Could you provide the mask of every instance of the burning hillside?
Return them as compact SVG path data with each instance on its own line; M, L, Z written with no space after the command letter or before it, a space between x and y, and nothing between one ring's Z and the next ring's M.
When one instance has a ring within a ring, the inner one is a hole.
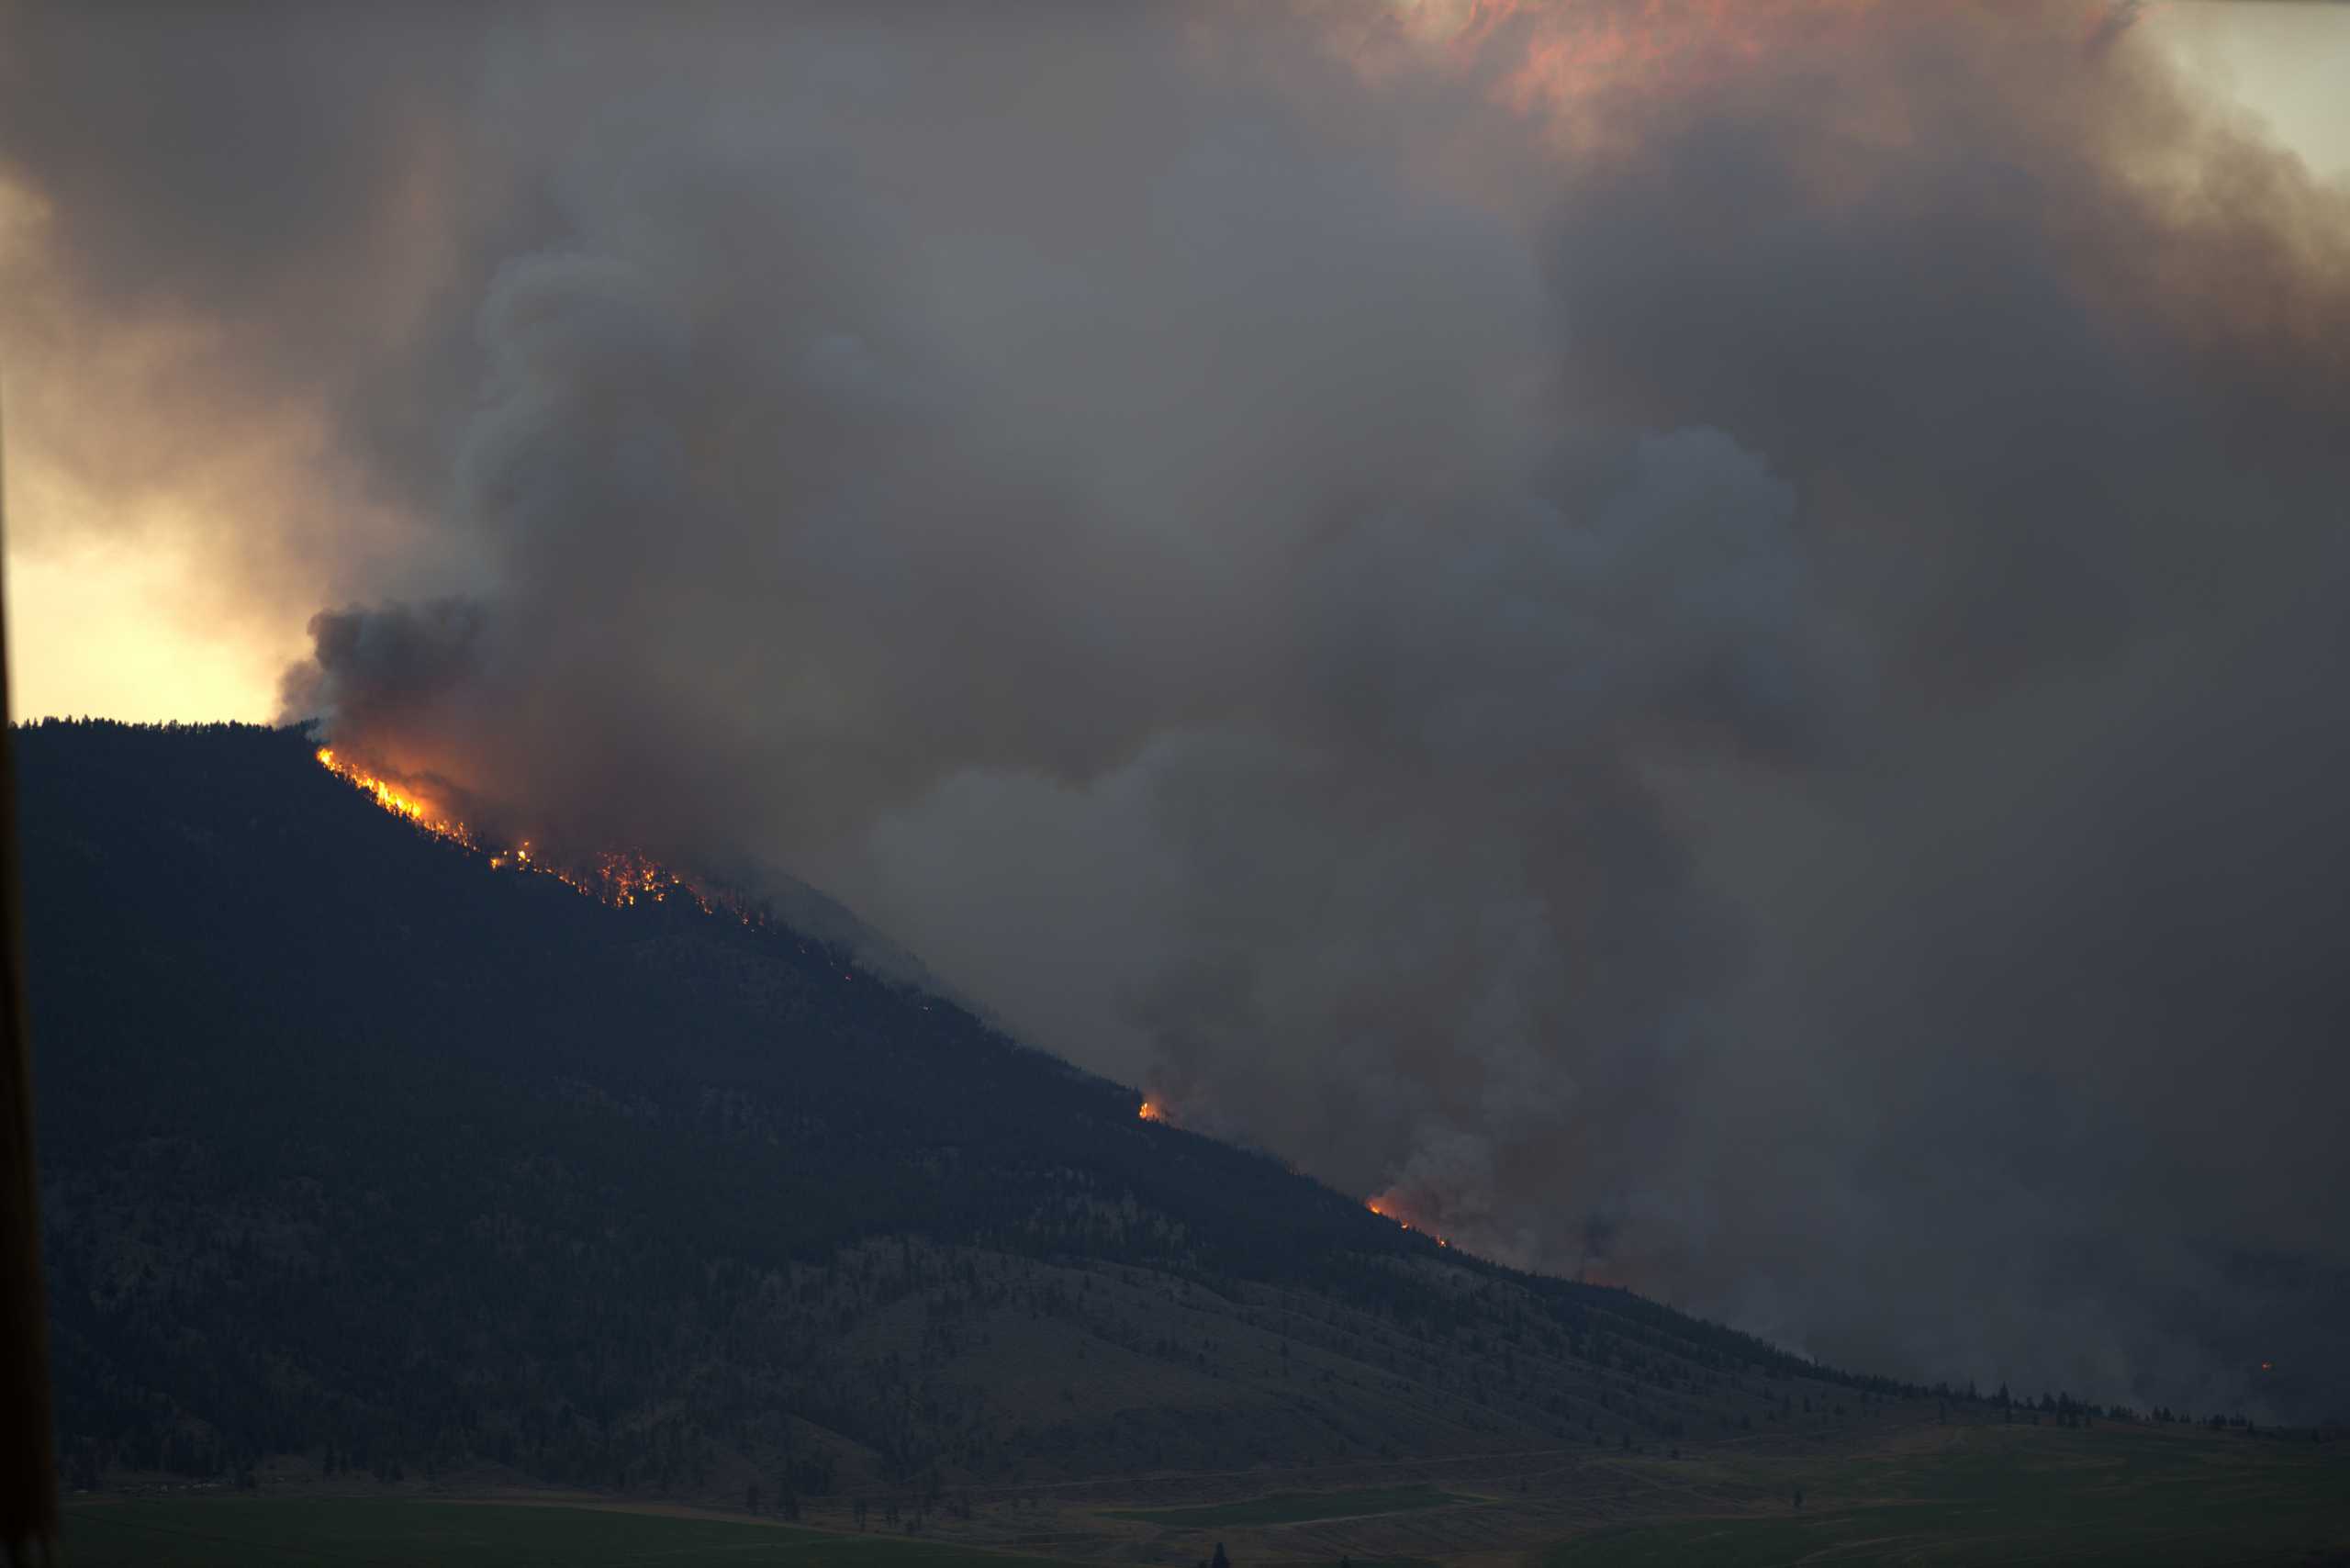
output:
M2243 1294L2184 1234L2326 1252L2343 1233L2338 898L2350 746L2338 698L2350 203L2169 66L2157 7L2002 0L1248 0L1181 7L711 7L684 28L639 7L572 7L525 51L463 7L173 9L81 41L3 8L12 77L0 190L37 451L91 518L160 516L258 647L319 606L275 716L323 722L377 803L506 869L544 871L605 903L711 898L664 866L789 868L813 882L776 920L865 952L855 908L1007 1030L1153 1096L1178 1126L1259 1147L1485 1256L1569 1271L1598 1228L1623 1279L1860 1360L2038 1378L2184 1379L2168 1305ZM2087 1368L2037 1312L2109 1323Z
M512 870L550 877L583 894L616 908L632 907L640 902L665 903L673 897L691 902L704 913L729 913L746 924L759 924L761 916L731 894L715 891L644 855L632 851L601 851L579 860L545 858L535 852L529 839L497 845L404 783L376 774L328 746L314 753L319 765L373 798L383 808L411 822L427 832L484 857L490 870Z
M1365 1201L1365 1206L1371 1213L1391 1221L1405 1231L1416 1231L1427 1236L1440 1247L1450 1248L1449 1239L1427 1228L1411 1218L1398 1192L1392 1190Z

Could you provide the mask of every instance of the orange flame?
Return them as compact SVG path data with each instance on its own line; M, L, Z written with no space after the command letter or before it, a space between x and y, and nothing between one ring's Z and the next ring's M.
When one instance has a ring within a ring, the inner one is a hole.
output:
M1420 1229L1403 1215L1394 1203L1394 1195L1392 1192L1365 1200L1365 1206L1371 1213L1391 1221L1407 1233ZM1424 1231L1438 1246L1449 1249L1449 1239L1432 1231Z
M1147 1097L1142 1102L1138 1110L1138 1117L1144 1121L1166 1123L1168 1119L1164 1108L1156 1100Z
M475 842L464 823L446 819L421 799L386 779L342 759L330 748L319 748L316 754L319 763L373 797L381 807L412 821L435 834L472 847Z
M585 867L553 866L535 858L532 843L525 839L507 848L487 848L464 823L450 818L411 790L340 756L331 747L319 747L315 756L320 765L373 798L377 804L432 834L485 857L491 870L509 868L552 877L579 892L613 907L632 907L640 902L666 902L673 894L690 901L704 913L717 913L712 897L682 876L645 856L632 852L607 852L595 855ZM720 900L746 924L759 924L760 919L731 900Z

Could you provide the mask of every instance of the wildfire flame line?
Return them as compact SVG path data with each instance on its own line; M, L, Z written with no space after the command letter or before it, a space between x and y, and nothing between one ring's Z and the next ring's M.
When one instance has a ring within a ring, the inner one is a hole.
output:
M1390 1207L1383 1197L1373 1197L1365 1201L1365 1206L1371 1213L1390 1221L1406 1232L1419 1230L1415 1225ZM1420 1231L1442 1248L1449 1248L1449 1238L1430 1231Z
M1421 1230L1390 1205L1392 1193L1365 1199L1365 1207L1371 1213L1394 1224L1406 1232L1417 1231L1432 1239L1440 1248L1449 1249L1450 1243L1448 1238L1430 1231ZM1165 1106L1156 1096L1145 1095L1137 1107L1137 1116L1141 1121L1171 1125Z
M374 797L378 805L418 823L434 834L474 848L473 837L464 823L445 821L420 800L395 785L339 757L332 748L321 748L315 754L319 764Z
M722 905L747 925L759 924L758 917L732 900L712 895L655 860L632 851L603 852L591 857L585 866L571 867L547 863L535 856L530 840L499 848L485 845L467 824L446 816L413 792L338 755L332 747L321 747L314 754L319 765L372 798L379 806L468 851L485 857L491 870L511 868L550 877L585 896L616 908L632 907L641 901L665 903L672 895L690 901L703 914L718 913Z

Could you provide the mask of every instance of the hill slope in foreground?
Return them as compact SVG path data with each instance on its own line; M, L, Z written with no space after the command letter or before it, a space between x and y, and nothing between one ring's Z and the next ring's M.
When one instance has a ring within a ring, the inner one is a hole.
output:
M426 834L317 765L298 734L236 726L158 730L95 723L17 731L44 1190L62 1438L72 1484L95 1494L174 1486L310 1494L541 1487L1091 1555L1191 1562L1204 1529L1330 1553L1432 1557L1526 1545L1632 1517L1785 1506L1780 1468L1953 1437L2091 1439L2074 1407L2025 1414L1823 1369L1621 1292L1517 1273L1441 1249L1267 1159L1137 1117L1138 1095L1007 1040L948 1002L873 979L814 939L673 900L618 909ZM2283 1447L2098 1421L2097 1441ZM2340 1450L2311 1442L2294 1469Z

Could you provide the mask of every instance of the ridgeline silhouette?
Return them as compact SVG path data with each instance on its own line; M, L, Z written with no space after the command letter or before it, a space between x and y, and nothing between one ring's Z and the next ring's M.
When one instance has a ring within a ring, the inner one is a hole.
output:
M949 1002L870 976L819 940L680 900L611 908L546 877L517 877L388 812L319 766L298 730L50 722L19 730L40 1135L62 1452L71 1485L99 1488L167 1475L391 1483L484 1476L737 1502L760 1484L775 1508L952 1507L954 1493L1055 1480L1599 1447L1653 1451L1939 1418L2082 1420L2106 1415L2065 1399L2015 1406L1830 1371L1618 1290L1523 1274L1450 1250L1268 1159L1136 1114L1140 1095L1009 1040Z

